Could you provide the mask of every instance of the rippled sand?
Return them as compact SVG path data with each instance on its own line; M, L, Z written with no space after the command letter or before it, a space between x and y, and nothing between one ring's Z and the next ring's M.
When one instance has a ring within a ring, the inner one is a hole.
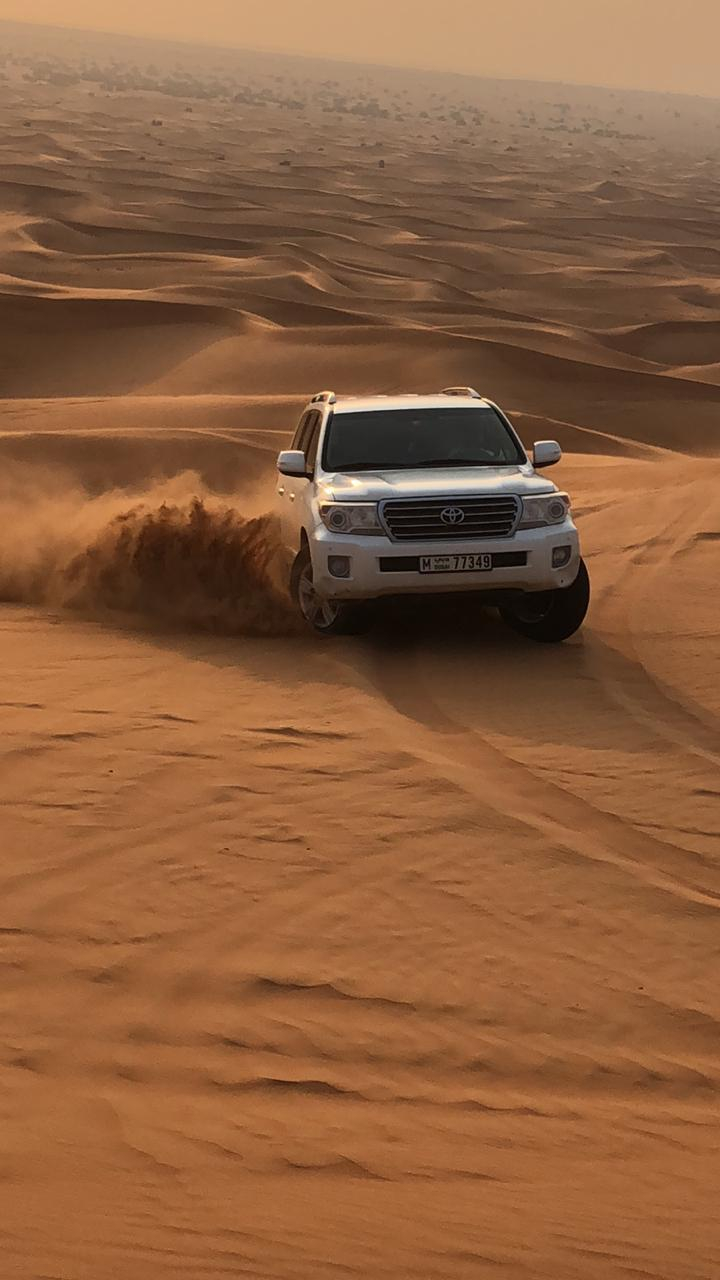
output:
M411 103L376 121L317 108L318 70L298 64L297 109L24 81L13 63L0 86L0 412L2 827L0 864L2 1275L10 1280L198 1280L202 1277L568 1280L709 1280L720 1273L717 1213L719 787L720 299L715 105L539 86L478 86L482 123L461 127L418 114L435 83L372 72L381 105L410 86ZM273 459L310 391L432 390L452 382L472 383L508 408L525 440L559 438L568 454L553 476L573 493L595 595L583 636L553 651L528 646L489 618L470 627L458 608L327 646L297 633L278 586L272 525ZM638 138L605 137L621 106ZM578 133L554 127L563 95ZM468 97L468 82L441 81L441 93ZM264 86L262 61L247 76Z

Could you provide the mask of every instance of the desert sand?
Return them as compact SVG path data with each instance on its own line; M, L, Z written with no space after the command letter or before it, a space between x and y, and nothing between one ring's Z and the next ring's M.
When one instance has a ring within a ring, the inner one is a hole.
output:
M711 1280L719 1275L720 926L718 581L720 534L720 104L577 88L481 82L197 51L4 26L0 72L0 516L1 803L0 1272L4 1280L381 1279ZM279 583L272 520L273 462L311 391L433 390L453 382L471 383L506 406L525 440L558 438L567 454L554 476L572 492L595 595L584 633L552 652L520 642L493 618L469 628L460 609L394 623L367 639L320 643L298 632Z

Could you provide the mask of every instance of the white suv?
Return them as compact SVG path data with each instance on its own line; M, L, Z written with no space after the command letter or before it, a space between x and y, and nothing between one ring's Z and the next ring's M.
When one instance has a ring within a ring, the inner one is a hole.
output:
M544 643L565 640L581 626L589 604L589 582L567 496L537 471L560 460L560 446L551 440L535 443L531 462L508 418L496 405L466 386L427 396L340 398L328 390L313 396L301 418L291 448L278 456L278 508L283 540L292 560L291 593L308 625L323 634L364 631L371 617L371 603L382 597L459 592L482 594L483 603L497 606L506 623L524 635Z

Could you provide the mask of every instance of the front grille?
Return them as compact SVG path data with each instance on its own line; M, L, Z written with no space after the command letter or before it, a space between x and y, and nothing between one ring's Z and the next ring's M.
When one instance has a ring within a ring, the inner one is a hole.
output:
M391 538L398 541L450 540L454 541L508 536L514 529L519 515L519 499L511 494L483 497L464 497L457 499L422 498L389 500L382 505L381 514Z

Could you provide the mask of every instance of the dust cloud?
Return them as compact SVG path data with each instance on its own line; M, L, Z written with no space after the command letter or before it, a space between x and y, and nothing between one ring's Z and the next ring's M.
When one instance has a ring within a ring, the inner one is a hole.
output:
M0 550L0 599L5 602L44 604L90 614L107 613L189 629L232 635L279 635L293 631L295 622L284 587L284 574L277 526L273 516L255 510L251 497L243 497L243 511L207 492L196 474L188 472L141 491L117 489L94 497L55 471L19 466L7 469L0 483L0 519L5 532Z

